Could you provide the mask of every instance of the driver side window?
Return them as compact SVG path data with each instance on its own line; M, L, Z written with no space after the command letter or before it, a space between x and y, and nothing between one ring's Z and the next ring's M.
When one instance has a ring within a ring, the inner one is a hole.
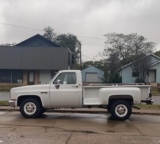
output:
M76 84L77 83L76 74L77 73L71 72L67 72L63 73L59 74L59 75L55 80L53 83L54 84Z

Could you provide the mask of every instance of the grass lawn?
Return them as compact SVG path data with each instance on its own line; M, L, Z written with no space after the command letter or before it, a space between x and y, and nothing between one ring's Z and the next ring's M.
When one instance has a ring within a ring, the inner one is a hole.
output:
M145 104L142 104L138 105L134 105L142 109L160 109L160 105L149 105Z
M9 105L8 101L0 101L0 106L8 106Z
M160 96L160 88L155 87L151 87L151 92L153 96Z

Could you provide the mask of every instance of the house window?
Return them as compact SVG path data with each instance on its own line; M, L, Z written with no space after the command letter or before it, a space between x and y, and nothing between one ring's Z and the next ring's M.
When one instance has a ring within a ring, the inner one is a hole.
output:
M139 77L139 71L135 70L137 69L132 69L132 77Z
M11 83L21 83L22 85L23 79L23 71L21 70L12 70L12 77L11 81L12 79Z
M22 83L23 75L23 71L19 70L0 70L0 83Z
M11 70L0 70L0 83L11 83Z

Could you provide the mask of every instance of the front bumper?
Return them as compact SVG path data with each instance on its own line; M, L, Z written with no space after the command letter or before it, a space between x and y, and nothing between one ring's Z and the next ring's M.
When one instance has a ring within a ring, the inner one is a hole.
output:
M9 100L9 104L11 107L15 107L16 103L15 105L15 101L11 100Z

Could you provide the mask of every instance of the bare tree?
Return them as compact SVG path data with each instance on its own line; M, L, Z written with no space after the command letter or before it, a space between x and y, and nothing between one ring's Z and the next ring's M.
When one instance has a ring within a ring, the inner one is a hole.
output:
M44 32L43 36L49 40L54 42L63 47L69 48L73 55L73 59L74 63L78 63L80 58L81 46L82 45L80 41L78 40L77 36L76 36L73 34L68 33L66 34L57 34L55 33L53 28L49 26L44 28Z
M61 34L56 37L55 40L57 44L63 47L65 47L69 48L74 55L74 58L75 62L78 62L80 57L81 47L82 44L81 43L78 39L77 36L73 35L75 34L70 34L68 33L66 34Z
M147 42L147 39L140 35L134 33L126 35L124 34L110 33L105 35L106 39L105 43L106 47L103 54L108 55L112 53L118 53L118 57L122 62L122 64L126 64L132 61L133 61L135 56L143 54L147 54L152 53L155 45L153 42Z
M109 61L108 66L109 70L108 68L108 81L112 83L117 83L121 82L120 77L117 72L117 71L120 67L121 66L121 62L118 57L118 52L115 52L110 54L108 59L106 60Z
M47 39L51 41L55 41L56 33L55 33L53 28L49 26L47 28L46 26L43 30L44 32L43 36Z
M17 44L15 43L10 43L12 44L8 43L3 43L5 44L0 44L0 46L13 46Z
M153 52L155 45L156 44L152 42L148 42L147 39L142 36L135 33L128 34L124 34L120 33L121 34L114 33L111 33L104 35L106 39L105 44L105 48L102 54L106 58L111 62L109 66L109 70L110 74L109 76L110 82L112 82L116 80L118 76L116 72L120 67L136 60L141 57L149 54ZM146 61L146 59L139 63L138 62L135 64L135 68L138 68L139 72L139 76L138 80L144 81L145 78L147 73L146 70L149 64L149 60Z
M151 64L151 58L149 56L146 56L142 57L142 58L135 61L132 66L132 69L136 71L134 72L136 72L138 77L135 82L142 83L140 82L144 83L147 75L149 74L149 68Z

